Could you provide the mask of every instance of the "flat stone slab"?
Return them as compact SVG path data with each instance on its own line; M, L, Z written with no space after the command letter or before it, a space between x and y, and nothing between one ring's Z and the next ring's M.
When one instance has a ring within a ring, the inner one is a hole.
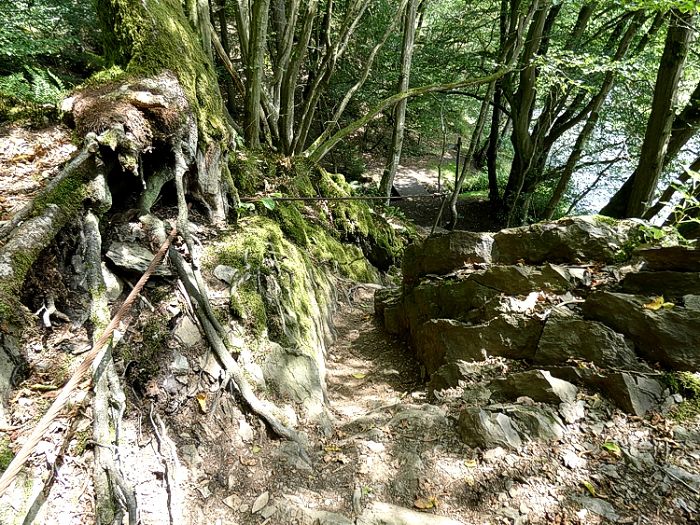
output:
M118 267L137 272L144 273L150 264L154 256L152 252L138 244L132 243L112 242L106 254L106 256ZM162 263L155 270L154 275L167 277L173 274L166 264Z
M640 257L645 261L646 265L645 269L653 271L659 270L664 271L700 272L700 248L694 247L676 246L670 247L660 247L635 250L634 254Z

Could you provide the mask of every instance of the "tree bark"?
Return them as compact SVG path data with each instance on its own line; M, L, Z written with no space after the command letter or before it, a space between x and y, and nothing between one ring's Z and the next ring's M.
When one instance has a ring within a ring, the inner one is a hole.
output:
M684 13L673 9L658 72L651 111L638 165L628 180L600 213L614 217L641 217L652 199L664 162L667 146L672 132L673 116L673 106L675 102L679 83L688 52L689 43L693 33L693 21L695 17L693 12Z
M380 183L380 194L386 197L386 204L388 205L392 186L399 163L403 144L407 99L405 98L398 102L394 110L394 126L392 132L392 139L385 168ZM412 59L416 30L416 19L419 0L409 0L406 9L404 18L403 41L401 59L401 66L397 92L402 93L407 91L409 87Z
M261 100L262 93L263 72L269 9L270 0L252 0L251 24L248 61L247 65L245 107L246 113L244 132L246 142L251 149L256 149L260 147Z

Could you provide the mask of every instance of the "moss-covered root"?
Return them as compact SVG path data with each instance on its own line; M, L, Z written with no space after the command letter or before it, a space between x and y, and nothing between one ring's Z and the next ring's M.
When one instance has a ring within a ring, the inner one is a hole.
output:
M303 448L306 444L306 439L302 434L286 426L273 414L268 405L261 401L256 395L248 381L241 367L232 356L228 337L218 320L213 315L213 310L208 302L207 291L199 288L194 276L193 269L175 249L171 248L169 252L170 258L189 296L200 324L208 341L224 368L228 376L235 384L241 395L252 411L264 420L277 435L296 442ZM162 221L152 216L146 216L141 219L149 228L157 239L162 239L166 236Z
M55 183L49 186L37 196L25 211L21 212L23 219L14 224L13 228L5 234L6 242L0 248L0 318L15 319L19 311L18 296L27 274L33 264L41 252L54 238L64 225L73 219L85 200L89 195L89 181L98 174L91 146L88 146L66 167Z
M93 438L95 442L105 446L96 447L94 471L94 481L96 496L96 513L98 523L121 523L124 512L128 513L130 523L135 523L137 512L136 501L133 489L126 483L119 467L114 451L119 445L121 422L126 399L113 363L110 350L101 361L96 363L93 405ZM91 297L91 322L93 330L93 342L97 341L110 321L110 312L105 293L106 288L101 270L101 238L98 218L89 210L83 221L83 231L85 240L86 278Z

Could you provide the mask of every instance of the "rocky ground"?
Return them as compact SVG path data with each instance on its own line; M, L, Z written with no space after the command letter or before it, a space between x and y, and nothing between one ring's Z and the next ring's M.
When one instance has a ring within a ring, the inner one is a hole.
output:
M296 421L307 436L307 447L275 438L260 420L244 409L237 391L222 388L221 372L190 315L187 298L167 276L154 280L120 328L121 341L114 349L116 367L126 394L119 457L128 483L134 487L142 524L315 524L402 525L498 524L697 523L700 512L700 421L697 416L679 422L675 413L684 399L660 384L656 362L627 361L621 346L610 364L608 353L581 355L570 341L558 355L537 347L549 359L562 359L561 369L574 376L609 368L607 374L633 374L634 388L626 382L629 407L591 381L558 379L555 369L504 353L463 355L446 363L422 353L419 363L405 337L411 327L385 329L387 291L379 292L383 323L375 315L375 284L336 282L335 342L325 350L325 417ZM2 499L1 523L94 523L92 460L101 443L91 441L92 412L76 399L57 421L31 461L31 473L41 482L33 485L21 478L28 493L22 504ZM527 271L523 261L511 261L506 272L474 261L465 269L463 253L457 267L438 245L438 267L425 261L408 268L404 278L425 288L464 283L477 276L490 290L491 306L477 307L479 317L506 304L540 323L556 308L577 313L581 303L579 285L598 286L621 277L612 270L581 264L545 271L546 283L568 283L571 289L505 292L498 287L542 281L542 265ZM13 389L0 429L0 446L19 447L77 363L88 342L87 333L57 319L49 329L38 323L28 340L29 375ZM44 135L10 131L14 146L3 140L0 176L7 215L19 202L20 189L13 190L13 179L26 183L39 167L22 167L23 155L36 150ZM427 303L414 303L428 316L422 322L444 323L426 335L432 349L440 349L440 335L467 329L463 342L477 340L478 315L432 315ZM207 274L214 306L228 304L228 286L215 276ZM300 407L291 399L275 399L293 423ZM500 331L514 340L528 330L513 325ZM550 348L569 333L562 327L549 335ZM208 243L216 232L197 230L197 237ZM69 148L64 134L58 149ZM511 347L500 340L494 347ZM402 182L414 187L416 179Z

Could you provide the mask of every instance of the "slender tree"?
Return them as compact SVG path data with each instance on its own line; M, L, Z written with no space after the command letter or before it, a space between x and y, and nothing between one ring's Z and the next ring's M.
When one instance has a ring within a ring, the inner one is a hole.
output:
M394 108L393 117L394 124L392 132L392 141L388 152L386 165L380 183L380 193L387 198L388 205L392 186L399 163L403 144L406 112L408 99L404 98L399 101ZM416 22L419 0L409 0L405 10L400 72L397 88L398 93L406 92L409 88L413 51L416 33Z
M689 44L694 31L693 24L696 13L692 10L685 12L673 9L658 71L651 111L639 160L637 167L626 183L612 198L600 213L615 217L641 217L649 205L655 191L663 165L674 119L673 108L676 98L679 83L688 52Z

